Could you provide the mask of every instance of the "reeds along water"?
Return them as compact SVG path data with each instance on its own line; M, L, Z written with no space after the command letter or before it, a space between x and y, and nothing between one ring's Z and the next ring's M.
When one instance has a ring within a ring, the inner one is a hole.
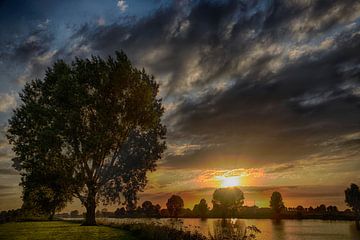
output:
M256 239L256 235L261 232L256 226L246 226L244 222L238 219L223 219L221 220L215 221L213 227L213 233L209 232L209 238L212 240L245 240Z

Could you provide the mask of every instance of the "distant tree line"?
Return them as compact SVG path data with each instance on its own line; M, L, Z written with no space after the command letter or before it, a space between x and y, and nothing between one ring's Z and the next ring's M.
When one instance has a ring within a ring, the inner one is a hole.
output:
M150 201L145 201L139 206L130 208L129 206L118 208L114 212L109 211L105 208L96 212L96 217L136 218L142 217L157 218L238 218L252 218L267 219L271 218L278 219L325 219L354 220L359 221L360 191L356 184L352 184L345 192L345 201L350 208L340 212L336 206L327 206L323 204L315 207L311 206L307 208L302 206L292 207L286 207L280 192L273 192L270 198L269 207L243 206L244 202L244 194L238 187L230 188L220 188L215 190L212 197L212 209L204 198L191 209L184 207L184 200L178 195L172 195L168 200L166 204L166 208L161 208L160 204L154 204ZM25 218L37 218L41 219L41 215L33 215L23 208L23 209L4 211L0 213L0 222L14 221L21 220ZM56 214L57 217L68 218L84 217L84 214L80 214L78 210L74 210L69 213Z
M175 218L179 217L184 218L253 218L267 219L272 218L279 220L280 219L330 219L357 220L356 212L349 209L340 212L336 206L327 206L323 204L315 207L311 206L307 208L302 206L290 207L285 206L280 192L273 192L270 199L269 207L244 206L244 194L238 187L233 188L217 188L213 194L211 209L206 199L201 199L192 209L184 207L184 200L178 195L172 195L168 200L166 204L166 208L161 208L160 204L154 204L150 201L145 201L140 206L132 208L125 207L117 208L113 213L105 209L96 212L96 217L138 218L139 217L162 218ZM63 217L82 217L82 215L75 216L71 214L67 214L57 215Z

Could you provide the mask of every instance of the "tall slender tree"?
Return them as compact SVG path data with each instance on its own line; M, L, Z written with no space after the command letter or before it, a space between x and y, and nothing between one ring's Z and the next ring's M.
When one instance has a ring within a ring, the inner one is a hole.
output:
M105 204L121 202L131 206L136 204L137 192L142 191L147 182L146 173L155 170L156 164L165 148L165 139L166 127L160 122L164 110L158 95L158 86L153 77L149 75L143 70L139 70L132 66L131 62L123 52L116 52L116 58L110 57L106 60L96 57L89 59L81 59L77 58L70 65L60 60L55 63L47 71L43 80L38 79L28 82L20 95L22 103L18 106L9 122L8 138L13 147L15 154L13 160L15 168L21 172L23 185L26 184L37 167L41 166L44 171L50 173L55 169L66 179L66 189L73 197L77 197L86 208L87 213L84 225L95 225L95 209L100 200Z
M278 220L280 219L280 215L281 211L285 208L282 197L280 192L275 191L274 193L273 191L270 201L270 206L272 209L273 210L275 219Z

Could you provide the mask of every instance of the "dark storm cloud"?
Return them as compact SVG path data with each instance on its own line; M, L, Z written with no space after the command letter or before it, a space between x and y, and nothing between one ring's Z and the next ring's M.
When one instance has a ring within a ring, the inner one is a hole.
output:
M29 33L24 40L23 38L22 42L20 42L18 46L16 46L12 53L12 56L13 60L24 63L28 62L32 57L38 56L42 55L48 51L51 47L52 42L54 39L53 35L49 33L47 29L37 29Z
M193 164L199 167L206 162L214 164L227 154L229 159L226 164L235 167L237 163L246 165L246 159L251 159L250 165L254 164L253 160L272 163L305 158L310 155L328 150L328 146L320 145L330 138L359 131L360 99L357 93L360 75L359 72L350 76L341 70L342 66L346 66L350 61L359 63L360 43L360 35L356 35L348 39L342 39L337 50L322 56L312 55L316 60L309 58L303 58L293 64L289 64L276 74L260 79L260 83L254 83L253 79L243 79L240 83L221 93L210 93L199 102L184 102L174 115L179 118L177 127L185 135L206 136L203 145L210 144L210 149L202 148L190 155L169 157L170 165L183 166ZM350 139L345 142L341 142L342 147L339 151L346 152L352 146L359 146L358 139ZM347 83L355 86L346 88ZM234 155L239 155L232 160L231 159ZM218 146L212 147L217 142Z
M333 154L342 160L350 156L350 161L355 161L357 140L343 138L359 131L359 107L360 85L359 81L360 47L359 27L360 5L357 0L317 1L243 1L230 0L226 1L175 1L140 19L128 16L119 18L117 22L100 26L88 23L78 27L68 41L51 56L50 44L53 40L52 35L45 31L35 32L14 49L12 57L18 55L20 59L31 59L31 68L25 77L32 76L55 58L71 59L75 56L87 57L91 54L105 56L123 48L138 67L145 67L160 82L165 103L170 106L165 119L169 129L168 142L176 147L185 143L197 146L181 153L169 152L164 165L170 167L211 168L225 168L262 166L268 163L284 163ZM47 61L34 60L31 56L48 56Z
M237 1L228 1L224 3L216 2L208 2L202 1L194 6L185 4L175 3L169 7L165 7L160 9L152 15L130 25L118 24L107 26L92 28L83 28L75 35L83 38L83 44L89 44L92 49L106 55L111 54L117 49L124 49L134 61L151 69L155 75L171 74L171 80L168 87L172 90L183 85L184 78L188 77L186 72L189 67L189 63L195 57L194 54L199 54L204 67L212 67L207 65L217 62L217 60L208 55L205 47L209 47L214 48L222 46L221 40L221 36L225 26L235 15L240 9L242 5ZM223 65L227 65L226 60ZM216 50L220 53L221 49Z

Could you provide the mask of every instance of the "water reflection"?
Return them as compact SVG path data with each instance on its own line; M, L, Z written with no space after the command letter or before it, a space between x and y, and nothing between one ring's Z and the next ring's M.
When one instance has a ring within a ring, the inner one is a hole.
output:
M288 239L286 237L285 229L285 225L283 220L271 220L272 222L272 239L284 240Z
M209 232L209 236L211 240L228 240L226 239L236 240L255 239L257 234L261 232L260 231L257 227L253 226L246 226L245 222L243 220L235 219L224 219L220 220L217 220L213 222L213 232Z
M349 230L350 236L352 240L356 240L360 239L360 233L357 229L355 223L354 223L349 226Z

